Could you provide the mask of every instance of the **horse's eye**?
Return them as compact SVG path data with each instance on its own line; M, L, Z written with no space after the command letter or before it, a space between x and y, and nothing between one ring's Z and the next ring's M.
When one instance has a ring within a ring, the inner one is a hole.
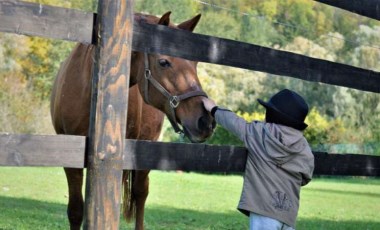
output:
M159 59L159 63L161 67L166 67L164 68L169 67L171 66L171 65L169 61L165 59Z

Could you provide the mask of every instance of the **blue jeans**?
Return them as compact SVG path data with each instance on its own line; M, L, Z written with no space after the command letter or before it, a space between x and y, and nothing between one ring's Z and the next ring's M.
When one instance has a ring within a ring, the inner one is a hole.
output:
M291 227L279 221L272 218L256 214L251 212L249 218L249 230L296 230Z

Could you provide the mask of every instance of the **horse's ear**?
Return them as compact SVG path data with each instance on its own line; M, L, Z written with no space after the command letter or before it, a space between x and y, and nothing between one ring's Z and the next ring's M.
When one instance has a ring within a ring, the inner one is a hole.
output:
M198 14L198 15L187 21L183 22L177 26L179 28L184 30L193 31L194 29L197 25L201 17L201 14Z
M170 22L170 17L171 11L169 11L165 13L160 19L158 23L160 25L168 26Z

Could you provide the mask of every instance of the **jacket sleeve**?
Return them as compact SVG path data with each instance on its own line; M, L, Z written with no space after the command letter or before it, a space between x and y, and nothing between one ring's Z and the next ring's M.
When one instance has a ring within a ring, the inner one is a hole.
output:
M310 153L312 157L309 158L306 164L305 172L302 173L302 179L301 186L305 186L306 185L311 181L314 169L314 156Z
M215 113L215 118L217 123L221 125L224 128L236 136L241 140L244 142L245 137L246 133L246 128L247 122L242 118L238 116L233 112L229 110L221 108L218 108Z

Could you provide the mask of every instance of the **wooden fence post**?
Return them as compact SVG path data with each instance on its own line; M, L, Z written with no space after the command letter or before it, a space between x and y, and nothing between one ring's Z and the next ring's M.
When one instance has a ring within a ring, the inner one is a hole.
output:
M84 224L84 229L118 229L119 225L121 189L124 145L127 111L132 37L133 23L133 0L99 0L98 7L98 15L95 29L96 49L93 70L92 96L87 167L87 173Z

